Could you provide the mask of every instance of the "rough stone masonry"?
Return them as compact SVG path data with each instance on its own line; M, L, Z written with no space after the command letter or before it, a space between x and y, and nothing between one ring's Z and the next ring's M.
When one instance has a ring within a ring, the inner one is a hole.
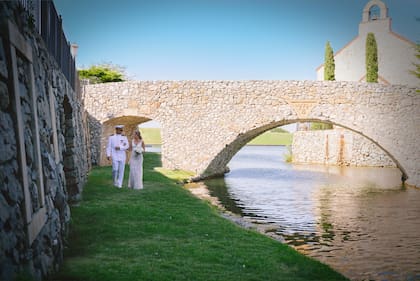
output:
M63 253L70 217L69 202L80 200L81 192L90 166L88 157L87 118L80 100L80 92L72 89L53 57L49 53L40 35L29 26L27 16L17 1L0 1L0 280L12 280L29 275L35 280L41 280L58 268L63 258Z
M334 81L132 81L125 82L90 85L85 86L83 95L86 109L89 114L92 127L97 129L92 140L96 145L92 155L99 164L105 164L103 154L107 136L113 132L112 128L114 124L120 123L133 127L139 123L149 120L156 120L161 124L162 146L162 161L164 168L192 170L199 178L224 173L227 164L239 149L249 141L263 132L282 125L298 122L327 122L352 130L382 150L402 172L407 184L420 186L420 151L417 143L420 136L420 97L415 88L394 85L390 86L374 83Z

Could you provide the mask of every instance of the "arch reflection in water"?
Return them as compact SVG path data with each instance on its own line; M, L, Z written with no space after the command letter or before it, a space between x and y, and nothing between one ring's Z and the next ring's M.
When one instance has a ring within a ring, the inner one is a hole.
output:
M420 224L420 190L402 187L400 179L402 173L396 168L329 167L318 165L294 165L283 162L283 155L287 150L283 147L245 146L229 163L230 172L222 179L215 179L204 181L211 195L217 197L226 209L260 223L275 224L277 234L283 236L287 243L301 251L330 265L352 279L420 280L420 242L418 235Z

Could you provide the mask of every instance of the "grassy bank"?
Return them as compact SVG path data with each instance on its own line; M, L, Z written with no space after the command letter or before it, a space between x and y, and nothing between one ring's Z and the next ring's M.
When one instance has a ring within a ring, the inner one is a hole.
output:
M264 133L258 136L249 143L249 145L291 145L293 135L285 131L277 129L275 129ZM141 128L140 130L144 139L146 144L161 144L161 136L159 128Z
M112 187L110 167L94 168L91 172L83 194L83 200L79 206L72 207L72 217L68 248L65 252L65 258L61 271L51 279L56 280L207 280L347 280L327 266L301 255L289 247L253 231L245 230L220 217L215 209L208 204L194 197L186 190L172 180L158 172L155 168L160 166L160 154L145 153L144 181L145 189L138 191L125 189L119 190ZM170 176L174 179L178 174L171 172ZM164 173L164 169L157 169Z
M258 136L248 143L248 145L291 145L293 136L291 133L284 132L268 131Z
M161 143L161 132L160 128L140 128L141 133L145 143L149 145L153 144L160 145Z

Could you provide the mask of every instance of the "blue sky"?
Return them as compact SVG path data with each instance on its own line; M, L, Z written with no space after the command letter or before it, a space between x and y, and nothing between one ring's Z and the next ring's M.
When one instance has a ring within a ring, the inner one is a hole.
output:
M330 41L335 53L358 34L358 26L361 21L363 9L368 0L178 0L54 0L58 13L62 15L64 28L68 41L79 45L77 60L78 68L86 68L93 64L108 62L125 67L127 75L135 80L316 80L315 68L323 63L326 42ZM420 0L383 0L389 9L393 31L415 42L420 42Z

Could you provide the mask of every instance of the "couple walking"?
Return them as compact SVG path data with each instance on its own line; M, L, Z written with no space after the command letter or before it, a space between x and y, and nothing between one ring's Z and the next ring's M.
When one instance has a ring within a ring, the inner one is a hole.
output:
M129 188L138 189L143 189L143 153L145 150L145 145L139 130L135 130L131 143L130 145L127 138L123 133L123 124L115 126L116 133L110 136L108 142L106 150L107 158L108 160L112 159L112 175L115 187L122 188L122 187L126 157L126 150L131 150L131 155L129 163L130 165L130 169L128 185Z

